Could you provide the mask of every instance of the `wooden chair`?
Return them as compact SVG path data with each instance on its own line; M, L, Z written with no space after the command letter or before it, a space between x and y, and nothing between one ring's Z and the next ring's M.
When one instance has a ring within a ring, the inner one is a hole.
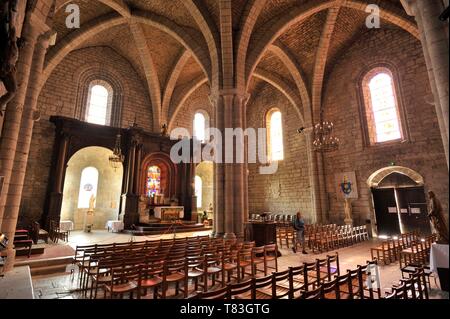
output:
M272 291L273 282L272 277L271 275L259 278L255 277L252 278L252 284L251 299L255 300L258 299L272 299ZM243 298L246 299L248 298Z
M113 268L111 272L111 282L105 285L106 291L109 292L111 300L118 295L123 298L126 293L130 293L130 299L134 298L132 293L137 292L137 298L140 299L139 284L141 273L141 265L136 265L134 266L125 266L118 268Z
M307 284L305 284L305 278L307 278L307 276L305 276L305 265L301 265L303 266L291 267L289 269L289 280L288 284L289 290L290 296L289 294L289 299L295 299L296 297L296 293L301 291L306 290ZM284 288L286 288L286 283L284 282L278 282L277 285L279 285Z
M376 259L381 262L381 261L385 263L386 265L389 264L394 261L394 257L393 256L394 252L394 248L392 242L393 241L387 240L388 241L383 241L381 245L377 247L373 248L371 248L371 256L373 261L375 258L375 253L376 255Z
M260 247L254 247L252 250L252 275L257 275L258 271L263 272L266 277L267 275L267 270L264 245ZM263 269L259 269L258 266L259 265L263 264Z
M158 258L154 258L146 261L142 266L139 288L143 296L147 295L147 291L152 288L153 292L153 298L156 299L158 295L158 290L162 285L163 279L164 265L165 261Z
M265 275L267 275L268 269L273 269L276 273L278 270L278 248L276 244L272 244L268 245L265 245L264 248L265 268ZM269 265L274 262L274 266Z
M244 275L248 275L253 276L252 252L252 248L242 248L238 253L238 271L239 277L238 281L240 281L244 280L246 276ZM250 273L246 272L246 268L250 267L251 271Z
M192 280L194 284L194 291L199 291L199 281L203 281L201 285L204 291L208 290L207 289L207 277L205 271L207 267L206 262L204 254L203 256L193 256L187 257L188 271L188 280Z
M289 280L291 272L289 269L288 270L279 272L276 272L272 273L272 292L271 290L272 299L287 299L289 298L291 294L290 287L286 287L286 283L290 284L289 283Z
M215 254L209 254L205 256L204 272L205 278L204 291L207 292L208 290L208 277L211 277L212 281L212 286L215 286L217 280L219 275L222 274L220 282L221 283L221 287L223 287L223 273L222 258L221 254L217 253Z
M40 240L42 240L47 244L48 244L49 234L46 230L40 228L40 224L37 222L33 222L32 227L32 239L34 243L34 244L38 244L39 239Z
M69 234L68 231L63 231L60 229L59 224L57 221L51 220L50 223L50 230L49 234L52 241L56 243L57 243L59 239L60 239L67 242Z
M180 289L183 293L183 297L186 298L188 297L188 264L185 258L179 259L167 259L164 265L164 270L162 276L162 289L161 294L157 293L157 297L161 297L162 299L166 299L168 289L171 284L175 284L175 295L179 295ZM183 288L179 288L180 282L183 286Z
M352 282L352 278L351 273L348 272L344 275L340 276L336 276L338 289L339 291L339 299L354 299L353 292Z
M312 290L316 289L319 285L320 284L317 277L317 271L318 273L317 266L317 262L313 262L311 263L304 263L304 278L303 282L305 286L305 290Z
M237 251L235 251L227 250L222 253L222 265L223 269L222 276L222 285L225 286L225 284L230 282L232 278L233 279L239 280L238 267L238 255ZM236 276L233 277L233 274L236 270Z

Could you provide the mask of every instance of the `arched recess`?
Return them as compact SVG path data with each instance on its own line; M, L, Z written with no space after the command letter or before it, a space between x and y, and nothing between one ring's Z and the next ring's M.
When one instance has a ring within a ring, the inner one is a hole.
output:
M179 188L176 182L177 168L166 153L157 152L149 155L144 159L141 166L139 175L140 179L138 182L140 186L139 191L141 195L145 196L146 192L146 186L148 169L153 166L157 166L161 171L161 186L162 192L166 198L172 198L173 196L177 196L178 190Z
M382 180L392 173L398 173L407 176L415 182L420 186L424 186L424 178L417 172L409 168L400 166L389 166L391 167L386 167L376 171L367 179L367 184L370 188L374 187L378 187Z
M112 151L106 147L90 146L81 149L71 156L68 162L65 174L62 203L61 208L61 220L70 220L74 222L74 230L80 230L84 228L86 221L86 213L88 209L84 206L80 208L78 204L80 191L87 188L90 185L81 185L81 178L83 170L87 168L95 168L98 172L98 178L93 219L94 229L103 229L108 220L117 220L119 213L121 195L123 178L123 168L121 164L116 170L109 165L109 157Z
M378 236L396 236L414 231L419 232L422 236L429 235L431 232L428 215L427 201L425 193L425 186L423 177L417 172L409 168L400 166L389 166L376 171L368 178L367 183L371 191L372 205L371 213L372 225L372 232Z

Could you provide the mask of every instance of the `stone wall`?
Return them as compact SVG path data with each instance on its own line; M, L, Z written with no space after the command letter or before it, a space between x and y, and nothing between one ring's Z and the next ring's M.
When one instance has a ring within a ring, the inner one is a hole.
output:
M58 115L69 117L75 117L75 109L80 97L80 84L77 80L84 71L88 70L92 73L98 71L100 75L107 75L114 79L122 88L122 112L121 127L129 127L136 117L138 125L148 131L152 131L152 119L151 104L145 84L145 79L140 78L130 63L112 49L105 47L91 47L71 52L57 67L46 82L39 96L38 107L41 112L41 119L35 123L32 140L19 218L19 225L26 225L33 220L38 220L42 214L47 188L48 178L51 173L51 159L53 147L55 126L49 122L49 116Z
M395 163L395 165L409 168L419 173L425 180L425 190L434 190L441 201L448 217L448 172L437 118L434 106L428 103L432 98L427 71L420 42L404 31L395 29L382 29L367 32L352 45L340 59L331 71L325 85L324 98L325 118L335 123L335 135L341 139L341 146L337 152L325 154L325 175L329 204L330 222L344 223L343 200L337 200L335 174L355 170L359 197L353 204L354 223L364 224L366 219L374 220L371 193L367 183L369 176L376 171ZM363 134L364 130L361 113L362 108L358 85L361 76L379 63L385 63L393 66L394 77L398 79L397 86L399 90L397 93L404 110L405 127L408 134L405 141L371 146L367 145Z
M260 90L252 92L252 96L247 106L247 127L256 129L265 127L265 115L273 107L279 108L282 114L284 143L284 160L279 162L278 171L272 175L259 175L259 164L249 164L249 213L260 213L265 212L293 214L300 210L304 213L305 219L310 219L312 206L310 185L305 136L296 132L302 126L298 115L291 103L276 89L268 84L263 84Z

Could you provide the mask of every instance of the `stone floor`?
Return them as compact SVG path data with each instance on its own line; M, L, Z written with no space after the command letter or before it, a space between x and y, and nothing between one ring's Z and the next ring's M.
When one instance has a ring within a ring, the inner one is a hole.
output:
M58 274L33 277L33 282L35 298L46 299L73 299L84 298L82 293L76 291L77 287L77 275L72 275L69 273ZM118 242L153 240L162 238L161 236L149 236L135 237L132 239L130 235L114 233L108 233L104 231L97 231L92 233L74 232L69 241L69 245L74 247L78 244ZM347 269L353 269L358 265L365 264L367 260L370 260L370 248L378 244L377 240L372 240L352 246L336 250L339 254L341 273ZM279 270L284 270L291 266L299 265L304 262L309 262L314 261L318 258L324 258L328 254L332 254L333 252L318 254L309 253L306 255L299 253L295 254L290 250L285 247L281 249L282 257L278 258ZM396 284L401 277L399 262L388 265L380 265L380 272L381 290L383 294L394 284ZM430 293L430 298L435 299L448 299L449 295L439 289L439 282L431 278L432 289ZM209 234L207 232L197 232L199 233L177 234L176 237L181 237L203 235ZM173 238L172 233L162 236L166 238Z

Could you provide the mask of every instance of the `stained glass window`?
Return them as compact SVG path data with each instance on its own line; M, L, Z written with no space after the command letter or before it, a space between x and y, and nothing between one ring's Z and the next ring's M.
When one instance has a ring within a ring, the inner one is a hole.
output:
M281 112L277 109L272 109L274 110L269 111L267 115L266 122L268 138L267 137L268 143L268 151L269 159L273 161L279 161L284 159L283 131L282 122L282 116Z
M81 175L80 186L78 202L78 208L89 208L90 199L91 199L92 194L95 198L97 196L97 192L98 180L99 174L97 169L93 167L87 167L83 169ZM95 207L95 201L94 204Z
M161 192L161 171L159 167L157 166L152 166L148 168L147 173L147 191L146 193L148 197L153 197Z
M369 83L370 97L371 105L376 133L376 142L378 143L400 139L402 137L395 93L393 80L392 76L386 73L379 73L372 77Z

